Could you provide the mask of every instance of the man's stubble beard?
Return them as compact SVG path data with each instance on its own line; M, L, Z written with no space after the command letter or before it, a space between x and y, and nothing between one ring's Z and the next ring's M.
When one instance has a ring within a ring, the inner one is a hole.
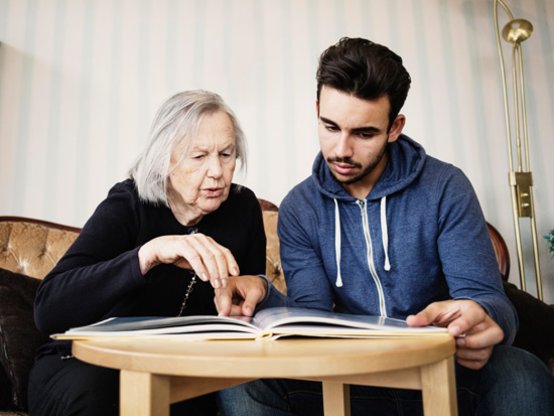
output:
M363 179L371 173L384 157L387 147L388 146L384 145L380 152L366 168L358 175L352 178L345 180L341 180L335 176L334 172L330 169L333 176L338 182L342 184L347 185L353 184ZM338 159L333 159L329 162L336 161ZM353 163L353 165L360 165L357 163Z

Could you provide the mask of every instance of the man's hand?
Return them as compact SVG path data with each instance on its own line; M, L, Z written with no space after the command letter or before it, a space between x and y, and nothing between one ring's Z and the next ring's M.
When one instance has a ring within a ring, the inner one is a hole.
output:
M264 299L268 290L266 281L258 276L250 275L245 275L241 276L230 276L226 286L215 289L214 303L220 316L240 315L245 316L252 316L254 312L256 305Z
M456 338L456 359L459 364L470 369L480 369L486 364L492 353L494 346L503 340L504 334L500 327L486 312L479 304L471 300L449 300L431 304L415 315L407 316L407 323L411 326L423 326L433 324L440 326L447 327L449 333Z

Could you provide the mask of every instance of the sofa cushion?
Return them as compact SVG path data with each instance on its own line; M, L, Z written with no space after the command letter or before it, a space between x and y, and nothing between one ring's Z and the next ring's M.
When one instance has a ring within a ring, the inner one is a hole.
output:
M554 372L554 306L541 301L510 283L504 283L504 289L508 297L514 306L518 315L519 321L519 329L516 335L513 345L533 353L539 357Z
M10 408L12 404L11 395L11 385L4 370L0 364L0 409L5 409ZM0 410L0 416L2 413Z
M32 365L37 348L48 340L48 337L39 332L35 327L33 315L33 302L40 280L0 268L0 363L11 385L11 397L14 405L20 409L25 409L27 405L27 387L29 371Z

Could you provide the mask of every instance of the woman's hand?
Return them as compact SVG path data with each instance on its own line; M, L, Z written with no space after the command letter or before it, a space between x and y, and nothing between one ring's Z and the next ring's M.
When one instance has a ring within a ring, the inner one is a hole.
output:
M225 287L229 276L237 276L240 271L237 263L230 251L216 242L210 237L199 233L188 235L174 235L162 236L151 240L143 245L139 250L138 255L141 272L144 276L150 269L159 264L172 264L185 269L192 269L202 281L209 281L214 288Z

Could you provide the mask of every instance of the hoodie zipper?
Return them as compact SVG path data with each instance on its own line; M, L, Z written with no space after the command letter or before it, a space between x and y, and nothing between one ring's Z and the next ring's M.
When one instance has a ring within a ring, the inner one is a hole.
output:
M366 242L367 250L367 259L370 273L377 289L378 294L379 302L380 315L386 317L387 315L383 288L376 270L375 265L373 259L373 252L371 236L370 234L368 216L366 207L367 203L365 200L358 200L357 203L360 208L361 212L361 216L364 236Z

